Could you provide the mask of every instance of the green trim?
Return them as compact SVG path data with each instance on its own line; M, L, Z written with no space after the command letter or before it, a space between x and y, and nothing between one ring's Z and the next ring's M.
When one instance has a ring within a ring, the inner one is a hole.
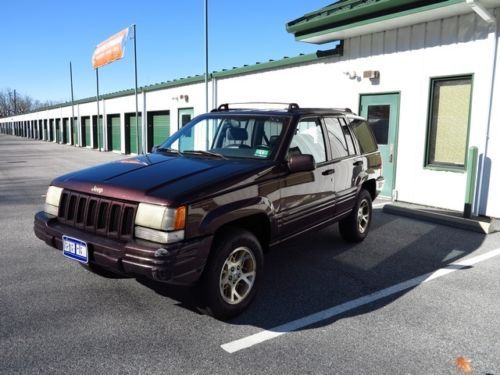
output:
M332 23L330 28L319 31L308 33L304 31L301 35L295 34L295 40L300 41L306 41L311 38L333 33L354 28L382 22L392 19L410 15L426 11L440 8L460 3L463 3L463 0L448 0L441 2L407 10L389 14L343 25L341 26L336 26ZM337 39L333 38L331 40L323 42L322 43L330 42Z
M446 76L430 77L429 84L429 89L426 132L426 143L424 157L424 169L436 171L444 171L464 173L467 171L467 153L470 137L472 107L474 83L474 76L473 72L468 74L463 74ZM453 164L439 163L429 163L430 142L432 111L433 105L432 101L433 97L434 87L433 83L439 81L459 80L462 79L471 79L471 88L468 117L467 132L465 147L464 166L458 166Z
M475 146L473 146L468 149L467 162L470 167L467 171L466 193L465 196L465 204L468 204L472 205L474 200L476 182L477 174L478 148Z
M289 22L286 26L287 33L301 33L311 29L326 26L343 21L369 15L378 12L384 11L387 13L391 9L407 5L418 2L418 0L373 0L369 2L362 0L350 0L346 1L340 1L336 3L305 15L295 20Z
M310 54L301 54L297 56L289 58L290 57L285 57L279 60L271 60L262 63L258 62L253 65L245 66L238 68L234 68L230 70L212 73L212 77L217 78L225 78L230 77L236 75L257 72L265 70L272 69L287 67L293 65L315 61L320 59L322 57L318 57L318 53L312 53Z
M424 167L425 170L435 171L448 172L458 173L462 173L462 174L466 172L466 169L462 167L458 167L453 165L449 165L449 166L442 164L444 165L434 164L430 164Z

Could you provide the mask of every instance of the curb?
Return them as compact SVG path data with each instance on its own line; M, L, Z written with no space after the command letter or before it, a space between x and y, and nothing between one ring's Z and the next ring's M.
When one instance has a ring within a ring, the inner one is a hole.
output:
M489 234L497 231L493 220L486 221L482 220L469 219L435 212L415 207L416 208L403 206L396 204L387 204L383 208L384 213L392 214L439 224L461 229L485 234Z

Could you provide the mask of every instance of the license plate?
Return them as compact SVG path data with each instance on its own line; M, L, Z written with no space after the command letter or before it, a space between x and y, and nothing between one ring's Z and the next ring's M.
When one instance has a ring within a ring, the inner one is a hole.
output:
M66 236L62 236L63 246L63 255L77 261L84 263L88 263L88 248L86 242L82 241L78 239Z

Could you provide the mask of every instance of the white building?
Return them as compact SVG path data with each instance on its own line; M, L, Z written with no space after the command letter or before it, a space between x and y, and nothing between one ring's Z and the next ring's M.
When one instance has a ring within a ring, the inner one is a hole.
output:
M495 68L499 59L497 26L500 21L500 0L376 0L372 1L344 0L292 21L286 27L298 40L317 44L338 40L342 42L330 50L211 73L210 78L209 100L212 107L224 102L295 102L304 107L348 107L368 118L377 136L384 158L385 194L397 200L462 211L467 187L467 173L472 168L467 162L468 147L475 146L479 149L478 174L472 185L476 188L474 208L481 215L500 217L500 195L494 187L500 185L500 81ZM97 148L99 143L105 150L127 153L137 153L135 125L135 102L133 89L102 96L99 105L105 131L97 135L97 104L94 98L76 101L74 108L74 127L71 123L72 105L67 103L28 114L0 119L0 131L57 142L75 144L81 147ZM204 76L197 76L140 88L139 110L147 115L140 118L143 129L143 148L149 149L205 109Z

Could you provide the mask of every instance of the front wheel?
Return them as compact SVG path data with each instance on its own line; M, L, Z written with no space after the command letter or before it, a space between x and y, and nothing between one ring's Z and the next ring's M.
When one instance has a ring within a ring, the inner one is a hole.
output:
M246 309L254 298L263 268L263 257L262 248L256 237L248 231L235 228L222 234L217 240L213 248L211 257L205 270L201 285L205 302L208 312L218 319L224 320L236 316Z
M350 215L339 222L339 228L341 236L347 241L352 242L361 242L366 238L372 219L372 199L370 194L366 189L362 189L359 194L356 204Z

